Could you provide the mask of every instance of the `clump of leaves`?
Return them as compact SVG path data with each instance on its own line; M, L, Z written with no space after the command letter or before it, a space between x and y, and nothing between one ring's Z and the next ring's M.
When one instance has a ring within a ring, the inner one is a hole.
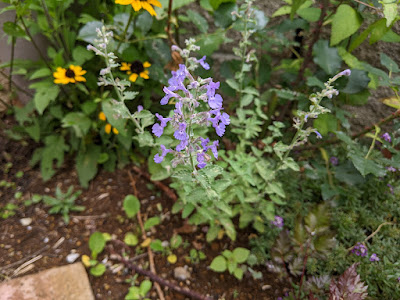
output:
M250 252L249 250L241 247L236 247L233 251L225 250L221 253L223 254L215 257L211 263L210 267L213 271L218 272L225 272L227 269L231 275L232 273L237 279L241 280L245 271L248 269L245 265L238 265L245 262L249 256Z
M152 286L152 285L151 281L147 280L143 280L140 284L140 286L134 286L130 287L128 293L125 297L125 300L137 300L141 299L146 300L151 300L145 296L147 295L147 294L150 290Z
M329 300L343 299L344 300L360 300L365 299L368 295L367 291L368 287L360 280L360 276L357 273L356 269L359 263L355 263L346 270L338 279L338 281L332 280L330 287L330 295Z
M73 186L69 186L67 193L63 193L59 187L56 188L55 197L44 195L43 200L46 205L51 206L50 210L48 212L51 214L58 214L58 213L62 214L64 222L68 224L70 219L69 215L70 211L76 211L80 212L85 210L85 206L75 205L75 200L81 195L82 191L73 192Z
M322 259L326 258L328 254L335 244L334 236L330 229L330 212L326 205L321 204L311 210L304 219L298 217L295 222L293 236L286 230L282 230L279 236L271 250L272 263L268 265L271 271L279 273L282 279L284 277L292 283L292 276L296 277L300 276L300 283L297 287L299 296L303 288L311 293L314 286L318 287L316 291L324 291L320 289L327 286L327 281L325 277L311 277L303 287L306 271L307 262L311 259Z
M89 256L85 255L82 256L82 261L85 266L90 268L90 274L97 277L103 275L106 270L106 266L101 262L97 261L97 257L104 249L107 241L111 240L111 236L107 233L95 232L89 237L89 248L91 251L91 259Z
M0 207L0 218L3 219L7 219L7 218L12 216L15 215L16 211L18 208L18 206L14 204L10 203L6 203L3 207Z

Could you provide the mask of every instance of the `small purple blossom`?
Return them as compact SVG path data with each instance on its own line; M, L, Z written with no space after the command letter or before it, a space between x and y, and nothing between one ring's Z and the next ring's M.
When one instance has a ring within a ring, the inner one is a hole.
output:
M138 105L137 107L137 111L140 112L143 110L143 106L142 105Z
M205 70L209 70L210 68L209 64L205 62L206 56L204 56L200 59L195 61L198 63L200 63L200 64Z
M205 159L205 155L202 151L201 153L198 153L197 156L198 165L197 166L201 169L205 167L206 166Z
M387 184L387 185L389 188L391 194L394 194L394 189L392 185L391 184Z
M390 143L391 141L391 137L389 133L387 132L385 133L381 136L385 141L386 141Z
M176 150L178 152L179 152L185 149L188 144L189 140L188 142L188 139L185 139L181 141L180 144L177 145Z
M375 262L380 260L376 253L373 253L370 258L369 260L372 262Z
M386 168L389 172L395 172L398 170L392 166L390 166Z
M322 135L316 130L313 132L316 134L318 139L322 139Z
M217 94L213 97L210 97L209 101L208 99L208 103L210 107L210 108L214 109L218 109L222 108L222 104L223 100L221 96L222 95Z
M337 76L350 76L351 74L351 70L349 69L347 69L343 71L338 74Z
M167 148L163 145L160 145L160 146L162 152L160 156L158 153L154 156L154 161L157 163L161 163L164 159L167 153L173 152L172 151L171 149L165 149Z
M331 157L330 158L330 162L333 166L337 166L339 163L339 161L337 157L333 156Z
M208 97L209 98L210 98L214 97L216 89L218 89L220 86L220 82L215 82L211 81L206 87L207 91L206 93Z
M367 256L368 252L368 251L365 245L364 245L359 242L358 242L351 251L353 253L357 255L358 256L364 257Z
M175 98L179 98L180 96L172 91L166 87L164 87L163 90L166 94L161 100L160 103L161 105L165 105L168 104L169 99L175 97Z
M174 133L174 137L178 140L182 141L187 139L186 128L186 123L182 122L180 123L179 124L179 128Z
M152 130L153 134L157 136L158 137L160 137L163 133L164 128L167 126L168 121L172 120L170 119L172 118L165 118L160 115L157 113L156 112L156 116L160 122L160 124L157 123L153 125Z
M282 228L284 226L284 222L283 218L279 216L275 216L274 221L271 221L271 225L272 224L277 227L280 228Z

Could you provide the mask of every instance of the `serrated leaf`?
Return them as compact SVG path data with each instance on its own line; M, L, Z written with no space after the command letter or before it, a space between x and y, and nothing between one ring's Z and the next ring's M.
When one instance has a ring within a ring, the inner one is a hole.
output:
M76 161L76 167L78 174L80 183L83 187L87 187L90 180L94 178L97 173L98 169L98 160L100 156L101 151L101 147L93 144L87 147L86 151L81 150L78 154Z
M338 49L330 47L327 40L320 40L314 44L313 48L314 62L322 68L327 74L332 75L337 73L341 67L342 60L338 53Z
M37 89L34 96L33 100L35 104L36 110L40 113L38 114L42 114L45 109L46 109L50 102L55 101L60 91L59 87L55 85L51 86L49 86Z
M208 30L208 24L206 19L201 15L197 12L193 10L190 9L186 12L191 21L202 33L206 33Z

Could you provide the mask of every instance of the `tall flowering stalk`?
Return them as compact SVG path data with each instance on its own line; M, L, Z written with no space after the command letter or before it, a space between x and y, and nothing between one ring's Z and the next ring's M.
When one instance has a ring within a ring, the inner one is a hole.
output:
M161 163L167 154L170 153L174 156L172 163L173 168L180 164L187 165L191 165L194 175L197 171L196 166L200 169L204 168L211 159L211 153L216 160L218 156L217 148L220 141L210 141L210 139L195 135L194 129L199 126L213 126L218 136L222 137L225 132L226 126L230 124L230 119L228 114L223 111L223 100L220 94L216 93L221 83L213 82L212 78L201 79L200 77L196 78L189 72L194 70L200 65L207 70L211 67L205 62L205 57L198 59L189 56L190 52L199 50L198 46L194 45L194 39L186 40L187 48L183 50L174 45L172 51L178 51L185 60L187 65L181 64L177 71L172 71L172 77L168 80L169 86L164 88L165 95L160 102L163 106L169 103L175 103L175 108L172 117L165 118L157 113L156 116L159 122L153 125L152 131L155 136L160 137L169 122L175 130L173 136L179 143L175 149L168 149L163 145L161 145L161 154L156 154L153 160L157 163Z

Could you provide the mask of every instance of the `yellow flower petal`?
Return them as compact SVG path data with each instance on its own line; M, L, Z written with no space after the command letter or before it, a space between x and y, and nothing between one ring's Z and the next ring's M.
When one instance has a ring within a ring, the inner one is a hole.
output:
M143 63L143 67L146 68L148 68L152 65L150 63L146 61L146 62Z
M138 74L134 73L131 75L130 75L129 79L131 82L135 82L137 80L138 76Z
M150 13L150 15L155 16L156 16L156 13L153 7L147 2L141 2L142 7Z
M91 266L90 261L90 257L87 255L82 255L81 259L83 264L84 264L85 267L89 267Z
M148 0L148 4L149 3L154 6L162 8L160 7L162 7L161 3L157 0Z
M105 132L108 134L110 134L112 126L110 125L112 124L106 124L105 127Z
M142 7L142 2L137 0L132 0L131 4L133 8L135 11L139 11Z
M147 69L146 71L140 73L140 77L144 78L145 79L149 79L148 73Z
M123 62L122 63L122 64L120 68L121 71L130 71L131 65L131 64Z
M84 77L80 76L75 76L75 80L79 82L86 82L86 79Z
M116 4L127 5L131 4L132 0L116 0L115 2Z
M141 247L145 248L143 247L148 247L150 244L152 240L151 238L147 238L141 243Z
M99 117L100 120L105 121L106 121L106 117L104 113L105 112L100 112L98 117Z
M119 133L119 131L114 127L112 130L115 135L118 135Z

